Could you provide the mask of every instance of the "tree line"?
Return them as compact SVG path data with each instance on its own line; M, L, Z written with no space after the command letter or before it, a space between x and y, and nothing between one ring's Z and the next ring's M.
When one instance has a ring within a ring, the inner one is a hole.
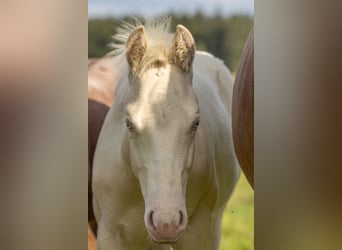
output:
M242 50L249 33L253 25L253 18L249 16L239 15L229 17L225 17L218 15L209 17L200 12L199 12L192 16L169 14L172 18L172 27L174 28L177 24L181 24L187 27L193 35L196 42L197 49L207 51L219 58L221 58L230 69L230 70L235 71L238 65ZM88 57L102 57L112 49L108 46L112 41L112 36L122 20L129 20L129 16L120 18L90 19L88 22Z

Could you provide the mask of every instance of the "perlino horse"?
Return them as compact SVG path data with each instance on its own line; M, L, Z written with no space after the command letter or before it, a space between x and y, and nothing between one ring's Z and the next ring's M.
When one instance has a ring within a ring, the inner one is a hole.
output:
M175 35L169 32L170 20L148 22L144 26L127 24L120 28L116 37L119 42L116 52L121 59L121 77L116 90L117 96L105 120L99 138L95 154L93 174L94 209L96 219L98 223L98 250L155 250L160 249L209 250L217 250L219 246L222 215L227 202L232 193L240 173L233 147L231 127L231 109L233 82L231 75L222 62L207 53L196 52L194 40L190 32L181 25L177 25Z

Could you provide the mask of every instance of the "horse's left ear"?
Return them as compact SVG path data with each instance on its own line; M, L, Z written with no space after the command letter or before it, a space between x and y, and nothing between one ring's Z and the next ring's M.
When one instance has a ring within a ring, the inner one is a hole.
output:
M189 72L193 62L195 53L195 43L193 37L188 29L181 25L177 25L176 30L175 36L173 41L172 50L172 57L174 64L180 67L183 71L188 72Z

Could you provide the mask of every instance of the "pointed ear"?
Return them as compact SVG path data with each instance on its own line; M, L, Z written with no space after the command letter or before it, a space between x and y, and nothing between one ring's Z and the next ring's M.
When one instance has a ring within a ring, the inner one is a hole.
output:
M188 72L190 69L192 65L194 59L195 51L195 43L193 38L191 34L188 29L181 25L177 25L176 30L175 36L173 42L172 48L172 52L173 62L183 70L183 71Z
M147 47L147 39L144 26L140 25L142 26L137 27L130 35L126 43L126 58L129 65L133 74L136 74Z

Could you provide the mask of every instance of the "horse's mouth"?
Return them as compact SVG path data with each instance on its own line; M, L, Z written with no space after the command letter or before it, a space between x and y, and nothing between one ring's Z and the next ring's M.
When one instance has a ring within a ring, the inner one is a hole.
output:
M177 242L178 240L178 238L175 240L170 241L172 240L156 240L153 238L152 237L152 241L158 244L173 244Z
M161 244L172 244L176 243L179 239L180 238L180 234L179 234L175 237L170 238L158 239L150 232L149 233L150 237L154 243Z

